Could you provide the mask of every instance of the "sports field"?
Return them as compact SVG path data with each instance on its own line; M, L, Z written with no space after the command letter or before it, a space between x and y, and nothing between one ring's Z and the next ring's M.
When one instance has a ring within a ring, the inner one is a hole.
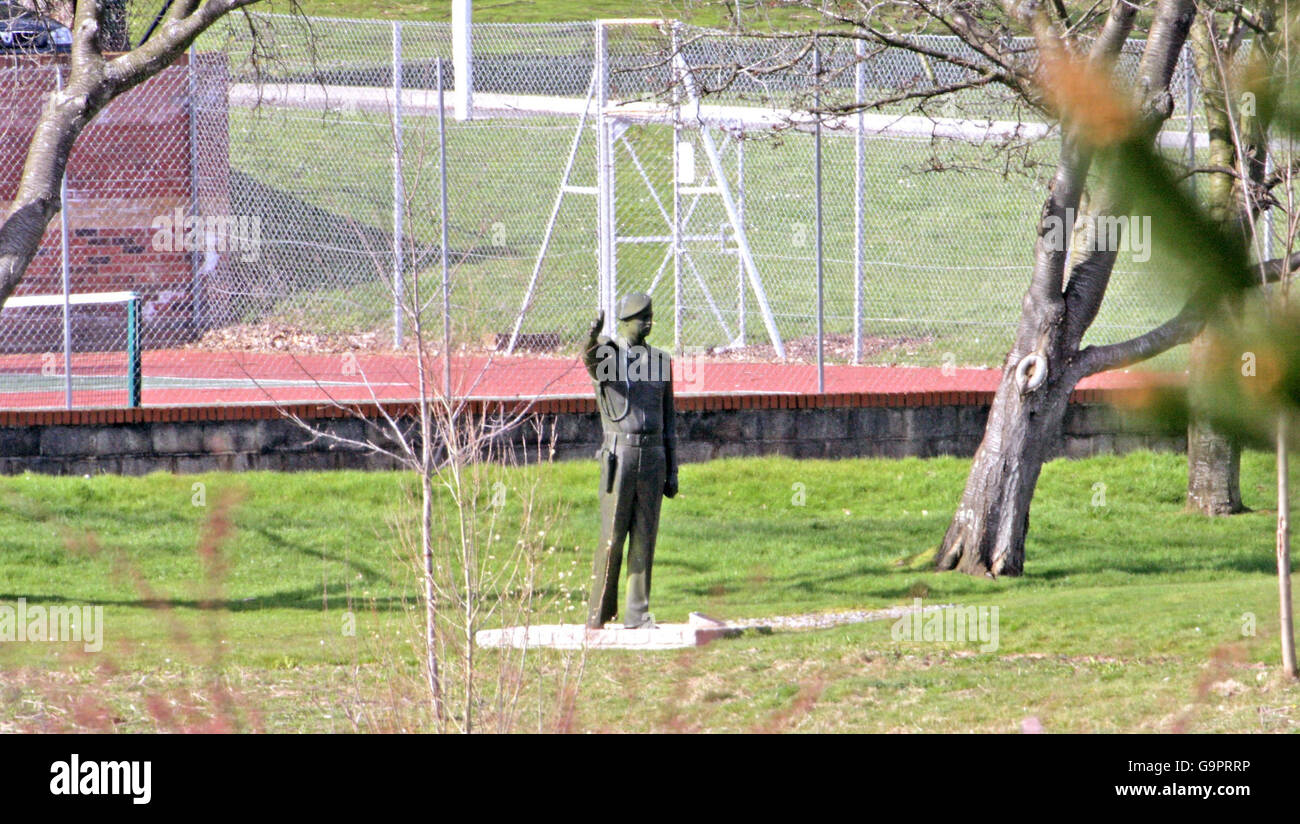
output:
M312 354L151 350L143 353L142 405L168 407L333 402L410 401L419 398L419 364L412 355ZM502 356L453 356L451 392L458 397L513 400L552 397L592 397L591 381L577 357ZM808 363L776 364L691 357L677 359L674 366L675 391L679 398L704 395L815 394L818 389L816 365ZM825 371L825 392L896 396L912 393L994 392L1002 375L999 369L830 365ZM0 356L0 409L56 409L65 407L67 382L60 363L47 371L38 357ZM109 407L126 405L127 381L119 358L93 352L73 359L73 407ZM1142 371L1098 374L1081 382L1078 389L1122 390L1142 388L1181 379L1179 375ZM426 367L428 379L442 382L442 360L435 358Z

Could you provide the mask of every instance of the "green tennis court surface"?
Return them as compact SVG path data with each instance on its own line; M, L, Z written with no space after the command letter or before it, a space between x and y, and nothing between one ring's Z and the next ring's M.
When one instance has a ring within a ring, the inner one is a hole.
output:
M145 376L142 381L144 390L171 389L250 389L265 388L357 385L360 381L292 379L219 378L157 376ZM0 393L57 393L66 391L67 381L64 374L47 375L18 372L11 373L0 370ZM103 392L126 391L126 375L73 375L71 383L74 392ZM380 385L405 385L400 383Z

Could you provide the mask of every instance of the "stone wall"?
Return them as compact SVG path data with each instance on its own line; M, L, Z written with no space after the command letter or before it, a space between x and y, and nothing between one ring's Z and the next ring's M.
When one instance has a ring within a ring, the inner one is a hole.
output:
M27 420L12 412L0 422L0 473L72 474L269 470L382 469L394 466L390 458L312 435L276 410L263 407L236 417L240 410L219 410L105 410L105 421L69 413L30 413ZM685 409L678 412L679 450L683 463L735 456L778 455L803 458L971 456L978 446L988 413L988 404L967 403L929 406L829 406L802 408ZM1144 449L1185 451L1185 438L1166 435L1145 421L1103 403L1073 403L1065 417L1063 437L1053 451L1071 458ZM545 409L538 414L548 440L553 433L557 460L591 459L600 445L599 416L583 402L571 402L568 409ZM316 417L311 424L348 440L359 441L382 430L354 417ZM520 431L512 436L516 445L523 437L536 444L537 434ZM293 409L292 413L309 418L309 410Z

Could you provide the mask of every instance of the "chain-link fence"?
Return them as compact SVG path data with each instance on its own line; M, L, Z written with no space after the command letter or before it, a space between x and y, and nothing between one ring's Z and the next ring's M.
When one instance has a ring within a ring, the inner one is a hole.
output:
M922 108L901 99L861 114L814 119L805 114L953 83L958 70L904 49L875 49L847 40L782 40L639 21L475 26L472 31L472 84L459 82L450 25L256 15L217 26L178 64L109 105L80 137L69 170L64 224L56 218L19 293L28 296L80 296L81 303L5 307L0 325L0 403L9 406L112 406L131 400L132 346L142 351L144 403L193 402L190 389L225 385L224 401L285 399L299 388L356 383L355 355L387 356L408 349L417 328L441 338L444 251L453 346L467 356L492 355L522 371L547 358L572 361L594 315L630 290L650 291L656 302L655 344L722 360L848 364L942 367L997 366L1007 351L1028 279L1037 216L1058 146L1053 131L1019 99L990 85L932 98ZM0 200L12 200L41 101L66 71L55 59L10 59L0 98ZM1122 256L1092 338L1111 341L1150 329L1178 307L1144 253L1141 229ZM1161 137L1170 153L1184 153L1198 126L1191 72L1182 65L1173 88L1177 110ZM446 159L448 240L442 244L440 161ZM395 366L381 395L410 395ZM933 50L960 50L954 39L929 38ZM1132 70L1141 44L1130 44L1120 65ZM806 370L782 389L808 390Z

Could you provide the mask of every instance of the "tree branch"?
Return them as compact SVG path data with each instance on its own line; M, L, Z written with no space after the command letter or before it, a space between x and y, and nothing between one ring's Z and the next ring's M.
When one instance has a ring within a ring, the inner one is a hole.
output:
M1112 0L1107 18L1090 51L1089 59L1094 65L1114 60L1121 52L1131 33L1136 19L1136 5L1128 0Z
M102 66L103 60L99 35L101 24L99 3L92 0L87 0L77 5L72 26L72 41L70 59L73 72L95 72Z
M1183 343L1188 343L1197 336L1205 325L1205 319L1200 299L1194 297L1188 301L1178 315L1147 333L1125 341L1108 345L1086 347L1079 352L1075 360L1075 367L1079 378L1105 371L1131 365L1149 359Z
M142 82L168 65L187 49L194 40L221 17L233 11L253 4L261 0L203 0L203 2L177 3L172 12L177 15L168 19L148 42L108 62L104 73L114 96ZM187 7L190 13L180 16Z
M1202 294L1198 293L1189 298L1177 316L1147 333L1119 343L1100 346L1090 346L1080 350L1076 362L1080 378L1100 372L1132 365L1160 354L1178 345L1189 342L1199 334L1206 322L1206 301ZM1288 256L1269 260L1257 265L1263 283L1276 283L1300 269L1300 250Z
M1172 99L1169 90L1173 69L1187 39L1195 11L1193 0L1162 0L1140 62L1137 95L1141 133L1153 137L1172 111ZM1097 316L1112 274L1118 251L1103 244L1086 252L1074 266L1066 290L1066 341L1068 346L1077 346ZM1089 57L1091 66L1108 66L1118 54L1134 23L1135 8L1123 0L1115 0L1110 16ZM1099 196L1097 206L1090 217L1094 219L1110 216L1119 206L1123 196L1105 189Z
M1142 107L1141 114L1149 129L1158 129L1173 111L1173 100L1169 90L1169 84L1194 18L1196 9L1194 0L1161 0L1156 10L1138 70L1139 99Z

